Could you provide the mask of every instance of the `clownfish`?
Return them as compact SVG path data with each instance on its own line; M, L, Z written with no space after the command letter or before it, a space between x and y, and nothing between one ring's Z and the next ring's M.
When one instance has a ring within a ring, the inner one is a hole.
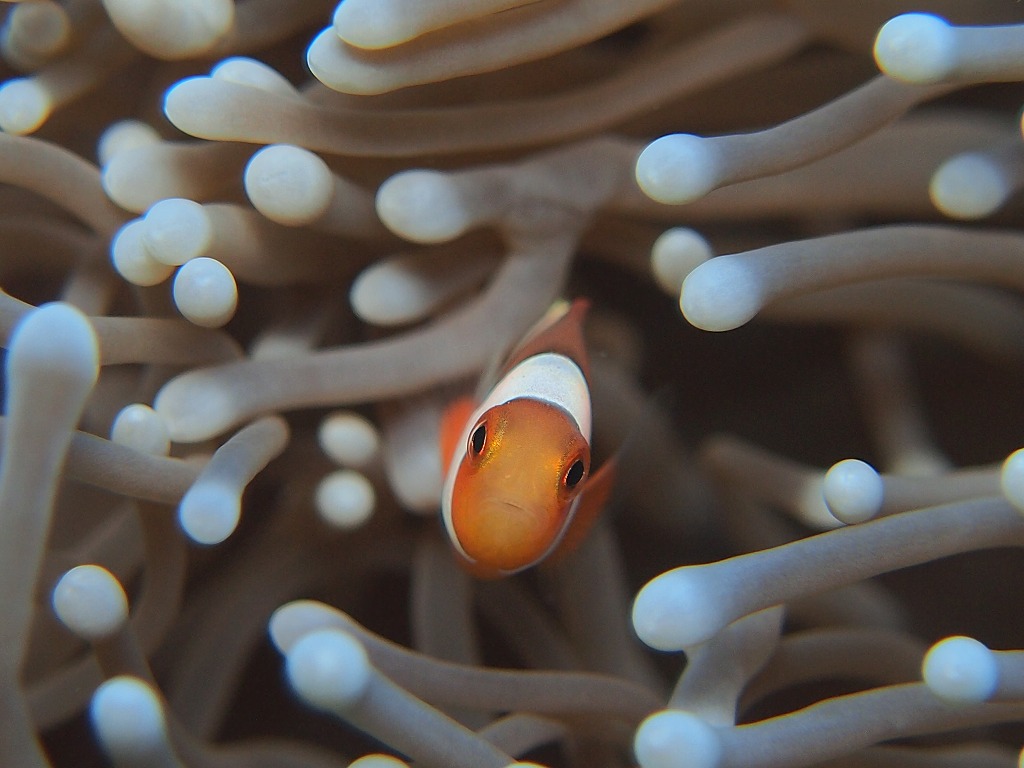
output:
M591 443L592 409L588 382L589 368L583 341L582 322L589 303L579 298L570 305L561 301L531 330L502 367L497 382L477 405L467 397L455 402L444 414L441 431L442 458L449 463L441 499L443 522L457 559L472 574L483 579L506 576L537 564L553 554L562 555L577 546L609 496L614 473L614 460L609 460L595 473L591 474Z

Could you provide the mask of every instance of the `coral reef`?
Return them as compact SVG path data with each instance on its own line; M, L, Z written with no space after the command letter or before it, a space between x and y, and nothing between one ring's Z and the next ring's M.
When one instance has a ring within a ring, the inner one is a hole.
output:
M692 2L601 0L38 0L3 3L0 37L0 326L6 350L0 468L0 766L398 768L402 767L881 768L888 766L1017 767L1024 730L1024 625L1015 612L1024 535L1024 413L1018 398L1024 363L1021 95L1024 19L1016 3ZM620 481L604 515L575 553L505 579L477 582L456 565L437 518L444 469L437 434L446 405L475 389L558 298L588 296L596 456L618 456Z

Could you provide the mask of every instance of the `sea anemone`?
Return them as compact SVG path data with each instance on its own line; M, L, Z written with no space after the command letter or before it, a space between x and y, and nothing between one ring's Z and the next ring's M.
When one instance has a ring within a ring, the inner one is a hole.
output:
M648 768L1017 766L1024 730L1024 626L1013 612L1024 541L1024 414L1018 392L1024 365L1024 238L1018 192L1024 181L1018 81L1024 80L1024 32L1019 7L1006 3L739 3L584 0L29 0L4 3L0 43L0 322L6 349L0 468L0 766L502 768L599 766ZM437 517L444 471L438 432L448 404L490 378L506 353L560 298L588 296L596 454L618 460L618 485L603 515L576 551L506 579L479 582L458 567Z

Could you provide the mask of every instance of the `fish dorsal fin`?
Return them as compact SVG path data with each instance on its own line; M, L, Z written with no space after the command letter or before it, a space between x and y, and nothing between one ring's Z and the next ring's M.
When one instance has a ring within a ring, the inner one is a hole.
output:
M563 300L556 302L529 332L521 343L513 349L502 370L502 374L506 373L525 359L546 352L564 355L574 362L589 380L589 368L582 328L585 315L589 307L589 300L578 298L569 303Z
M496 355L482 373L476 389L476 396L479 401L513 368L525 359L543 352L554 352L567 356L580 368L585 377L589 377L588 362L583 341L582 322L590 302L585 299L576 299L571 302L561 299L552 304L545 314L527 331L522 340L507 353Z

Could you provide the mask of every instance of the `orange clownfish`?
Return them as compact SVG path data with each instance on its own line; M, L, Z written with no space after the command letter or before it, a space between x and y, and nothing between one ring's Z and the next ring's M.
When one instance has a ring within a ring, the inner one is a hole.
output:
M570 304L558 303L515 349L501 371L498 382L476 407L466 398L447 409L441 429L442 456L449 461L442 499L442 517L457 559L475 576L496 579L535 565L554 553L563 554L579 543L608 497L614 472L611 460L591 475L591 404L588 381L589 371L582 335L582 321L589 303L579 299Z

